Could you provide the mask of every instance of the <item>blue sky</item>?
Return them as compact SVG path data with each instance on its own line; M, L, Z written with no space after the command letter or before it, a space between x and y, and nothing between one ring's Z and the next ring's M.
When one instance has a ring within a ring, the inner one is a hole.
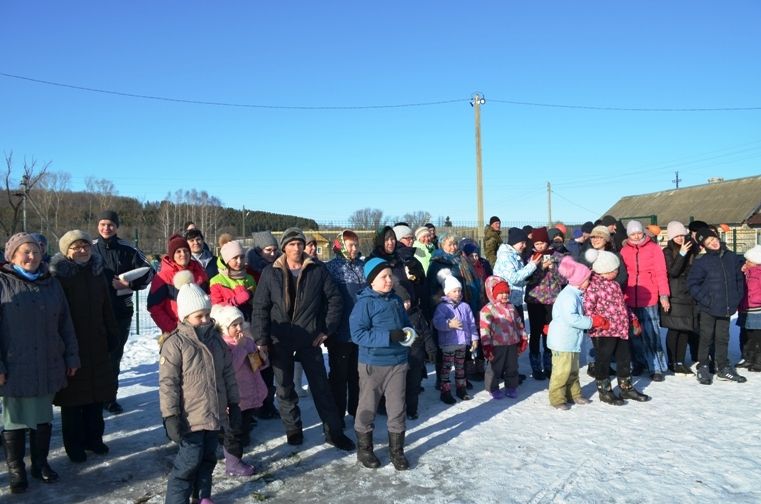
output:
M340 221L359 208L376 207L393 216L419 210L461 221L476 220L473 111L466 101L475 90L485 92L482 128L485 213L510 222L546 220L546 181L553 183L553 218L573 222L596 218L621 196L669 189L678 168L682 186L704 183L711 176L734 178L761 174L761 110L696 112L640 112L528 106L502 103L495 100L622 108L716 108L761 107L761 1L517 2L176 2L34 2L7 0L0 4L1 73L104 90L191 100L282 106L361 106L461 100L450 104L391 109L307 110L226 107L149 100L82 91L0 76L0 151L52 163L51 170L71 173L73 189L82 189L88 176L113 180L120 194L156 201L175 189L205 189L228 205Z

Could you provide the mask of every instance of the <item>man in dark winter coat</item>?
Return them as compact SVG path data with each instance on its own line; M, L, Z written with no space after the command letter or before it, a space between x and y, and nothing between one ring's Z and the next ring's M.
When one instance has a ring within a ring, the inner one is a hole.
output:
M745 378L737 374L728 361L729 323L731 315L736 312L744 293L744 276L741 270L744 260L721 244L718 235L707 227L696 231L696 242L705 248L706 253L695 260L688 275L687 284L690 293L696 301L699 312L699 329L700 333L698 379L701 384L711 384L712 379L709 370L708 356L711 344L715 344L717 378L739 382L746 382Z
M302 422L294 382L294 356L300 360L307 377L317 411L323 422L326 442L346 451L354 450L355 444L342 433L342 424L329 384L320 347L340 327L342 308L341 295L325 266L312 260L304 252L306 238L299 228L288 228L284 232L279 245L284 254L263 270L254 296L251 326L257 345L269 351L271 364L274 371L280 414L286 429L287 442L292 445L303 444Z
M150 285L153 275L153 271L143 253L129 242L118 237L117 230L120 224L118 214L112 210L107 210L98 215L98 238L93 241L93 254L100 256L103 262L105 276L110 288L111 301L118 328L118 339L111 354L112 367L118 379L120 368L120 363L130 330L131 322L134 311L132 292L136 290L141 290ZM119 275L143 267L149 267L148 271L139 278L129 281L120 280ZM116 400L116 394L112 399L104 404L104 408L114 414L123 413L123 408Z
M206 272L209 280L218 274L217 257L211 253L207 244L201 231L195 228L186 231L184 237L188 244L191 253L192 259L200 263Z

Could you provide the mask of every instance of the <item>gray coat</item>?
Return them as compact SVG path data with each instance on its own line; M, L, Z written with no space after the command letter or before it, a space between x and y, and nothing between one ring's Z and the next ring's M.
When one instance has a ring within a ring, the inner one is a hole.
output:
M0 395L7 397L33 397L55 393L67 385L66 368L80 368L77 342L67 301L60 283L49 275L45 266L41 266L43 273L36 281L29 281L15 272L10 264L4 264L0 269L0 373L6 374L6 383L0 387Z
M161 342L159 373L159 388L160 408L162 417L179 416L186 432L193 432L203 430L218 430L228 426L226 409L230 403L239 403L239 394L234 372L231 353L215 325L208 326L200 339L196 334L196 330L187 323L183 322Z

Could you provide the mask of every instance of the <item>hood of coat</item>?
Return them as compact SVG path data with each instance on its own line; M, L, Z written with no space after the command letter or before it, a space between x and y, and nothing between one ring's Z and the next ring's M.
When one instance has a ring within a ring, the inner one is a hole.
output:
M485 284L485 290L488 301L494 304L499 304L495 299L493 294L493 290L496 285L503 282L507 284L507 281L500 277L492 275L486 279ZM510 291L508 290L508 295ZM509 289L509 284L508 285L508 289Z
M651 238L649 236L645 235L643 238L642 242L637 244L632 243L628 238L624 241L624 246L627 246L637 248L641 248L645 246L649 243L652 242Z
M79 264L57 252L50 262L50 271L52 275L62 278L71 278L84 269L90 269L95 276L104 272L104 264L102 259L98 254L93 254L88 262L84 264Z

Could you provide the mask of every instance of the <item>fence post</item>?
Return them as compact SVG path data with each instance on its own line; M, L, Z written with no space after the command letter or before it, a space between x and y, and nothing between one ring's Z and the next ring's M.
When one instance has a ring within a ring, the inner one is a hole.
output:
M139 307L140 305L139 296L139 292L137 289L134 293L135 299L135 306L138 308L135 311L136 318L135 316L136 335L140 335L140 311ZM139 249L139 232L137 228L135 230L135 247Z

